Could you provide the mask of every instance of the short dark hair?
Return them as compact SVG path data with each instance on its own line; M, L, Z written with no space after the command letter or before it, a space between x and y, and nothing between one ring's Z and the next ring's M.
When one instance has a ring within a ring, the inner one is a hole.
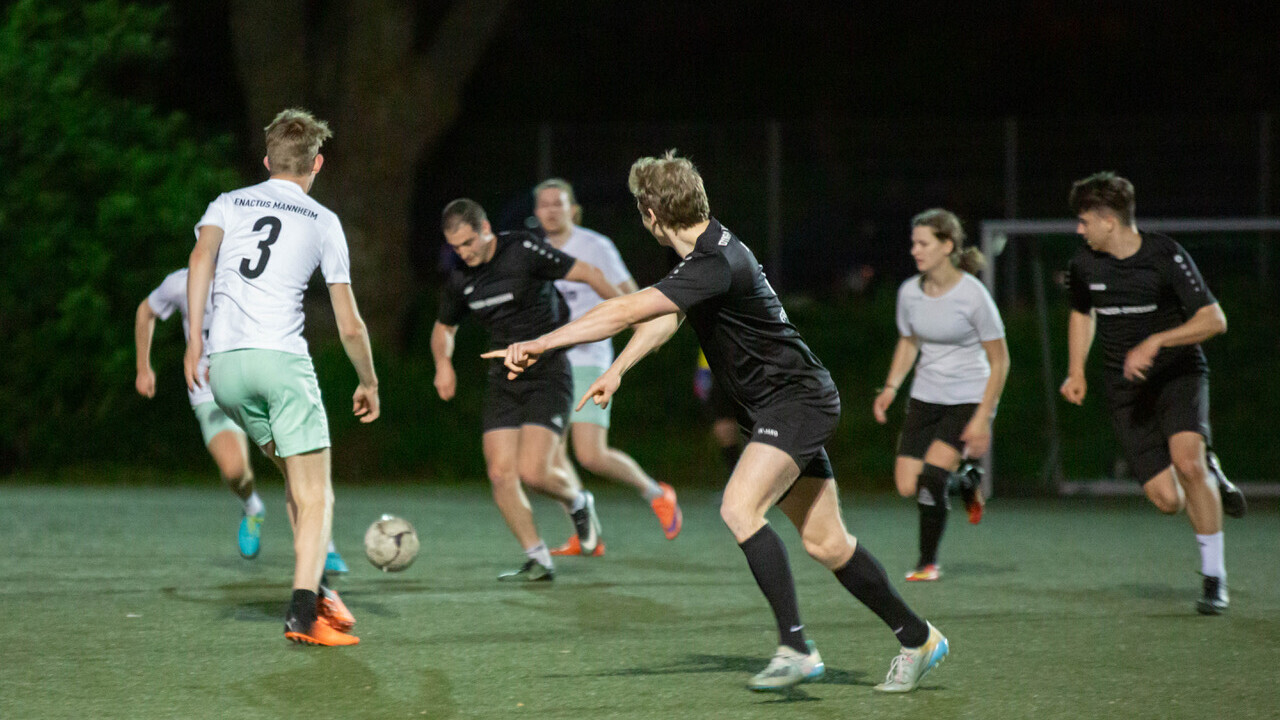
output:
M1111 171L1104 171L1074 182L1068 199L1072 212L1078 215L1086 211L1104 208L1111 210L1125 226L1132 224L1135 216L1135 195L1133 183Z
M467 198L460 198L452 201L446 205L442 213L442 231L449 232L455 230L463 223L469 224L473 229L479 231L483 223L487 221L487 215L481 206L476 202Z

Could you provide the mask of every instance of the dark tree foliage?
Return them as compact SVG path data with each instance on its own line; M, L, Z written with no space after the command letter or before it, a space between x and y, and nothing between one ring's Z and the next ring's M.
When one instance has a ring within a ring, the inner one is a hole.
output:
M159 32L165 11L112 0L83 3L22 0L8 5L0 31L0 326L3 343L0 383L0 469L90 458L128 458L136 447L131 429L142 403L134 392L133 315L138 303L168 272L185 264L194 239L192 228L204 207L218 192L237 186L227 138L201 139L182 114L161 111L130 97L121 87L140 87L162 70L168 50ZM178 362L182 342L166 334L155 364ZM181 396L180 379L168 396Z

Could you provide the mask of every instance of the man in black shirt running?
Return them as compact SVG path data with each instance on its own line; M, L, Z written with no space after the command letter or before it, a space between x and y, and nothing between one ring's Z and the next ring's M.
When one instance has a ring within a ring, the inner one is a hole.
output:
M651 287L600 304L575 321L531 341L513 344L504 352L510 378L520 378L558 348L608 338L633 325L636 333L615 361L580 400L606 404L617 390L624 372L669 339L688 315L716 380L735 401L739 424L749 440L725 488L720 514L741 546L755 579L773 611L780 636L779 647L769 665L749 681L750 689L778 690L822 676L825 666L812 642L806 640L797 605L794 582L783 542L764 517L776 503L800 531L806 550L891 628L903 647L877 691L908 692L948 653L948 641L938 630L911 611L890 584L881 564L844 528L833 473L823 445L836 430L840 399L830 376L791 323L750 249L711 216L701 176L690 162L670 152L660 158L642 158L632 165L629 182L645 227L664 246L672 248L683 260L662 280Z
M521 232L494 234L481 206L466 198L448 203L441 216L444 238L465 264L451 273L442 289L437 323L433 327L431 346L436 368L434 385L442 400L449 401L455 394L457 378L452 364L454 337L459 323L470 313L489 331L491 348L501 348L523 337L547 332L567 321L567 310L552 281L562 278L588 284L603 298L615 297L619 293L598 268L568 256L532 234ZM562 470L552 466L553 451L568 422L572 393L572 375L563 352L555 352L544 363L515 382L504 381L502 365L494 363L490 370L482 414L484 456L496 504L528 558L520 569L499 576L499 580L548 581L555 577L549 549L537 531L524 486L563 502L571 514L584 554L590 555L600 541L593 497Z
M1153 504L1164 513L1175 514L1185 507L1200 546L1204 592L1196 607L1201 614L1221 614L1228 606L1222 525L1223 510L1236 518L1246 514L1245 497L1226 478L1215 455L1206 446L1210 442L1208 366L1199 343L1226 331L1226 317L1185 248L1166 236L1138 231L1134 217L1135 203L1133 184L1113 173L1099 173L1074 183L1069 201L1080 222L1076 230L1086 241L1070 262L1069 368L1060 393L1070 402L1081 405L1086 395L1085 363L1096 329L1104 354L1106 394L1114 426L1128 462Z

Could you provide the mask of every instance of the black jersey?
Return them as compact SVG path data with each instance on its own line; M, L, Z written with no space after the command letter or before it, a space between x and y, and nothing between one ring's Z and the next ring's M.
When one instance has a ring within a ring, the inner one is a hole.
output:
M1069 264L1069 289L1072 308L1083 314L1095 310L1097 334L1105 357L1104 365L1114 383L1122 372L1127 352L1151 335L1184 324L1198 309L1217 303L1191 257L1177 242L1166 236L1153 233L1141 233L1142 245L1134 255L1123 259L1082 246ZM1149 378L1168 373L1207 371L1206 359L1199 344L1161 348L1148 374Z
M534 235L524 232L504 232L496 235L494 254L489 261L475 267L462 265L450 273L441 289L438 319L444 325L455 326L471 314L489 331L490 349L503 349L512 343L538 337L564 324L568 317L567 308L552 281L563 278L577 261ZM539 370L538 365L550 366L555 363L540 362L529 370ZM491 371L502 370L499 361ZM543 360L550 360L553 354L549 353Z
M792 402L806 402L821 405L839 404L838 392L828 372L789 321L785 311L751 250L713 218L705 232L699 236L692 252L655 286L687 315L717 382L749 417L764 408Z

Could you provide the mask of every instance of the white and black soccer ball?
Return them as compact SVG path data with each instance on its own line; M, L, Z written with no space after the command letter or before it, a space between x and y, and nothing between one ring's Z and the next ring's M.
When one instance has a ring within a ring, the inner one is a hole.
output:
M419 550L419 539L413 526L406 520L385 513L367 529L364 540L366 556L374 566L386 572L397 572L405 569L411 565Z

